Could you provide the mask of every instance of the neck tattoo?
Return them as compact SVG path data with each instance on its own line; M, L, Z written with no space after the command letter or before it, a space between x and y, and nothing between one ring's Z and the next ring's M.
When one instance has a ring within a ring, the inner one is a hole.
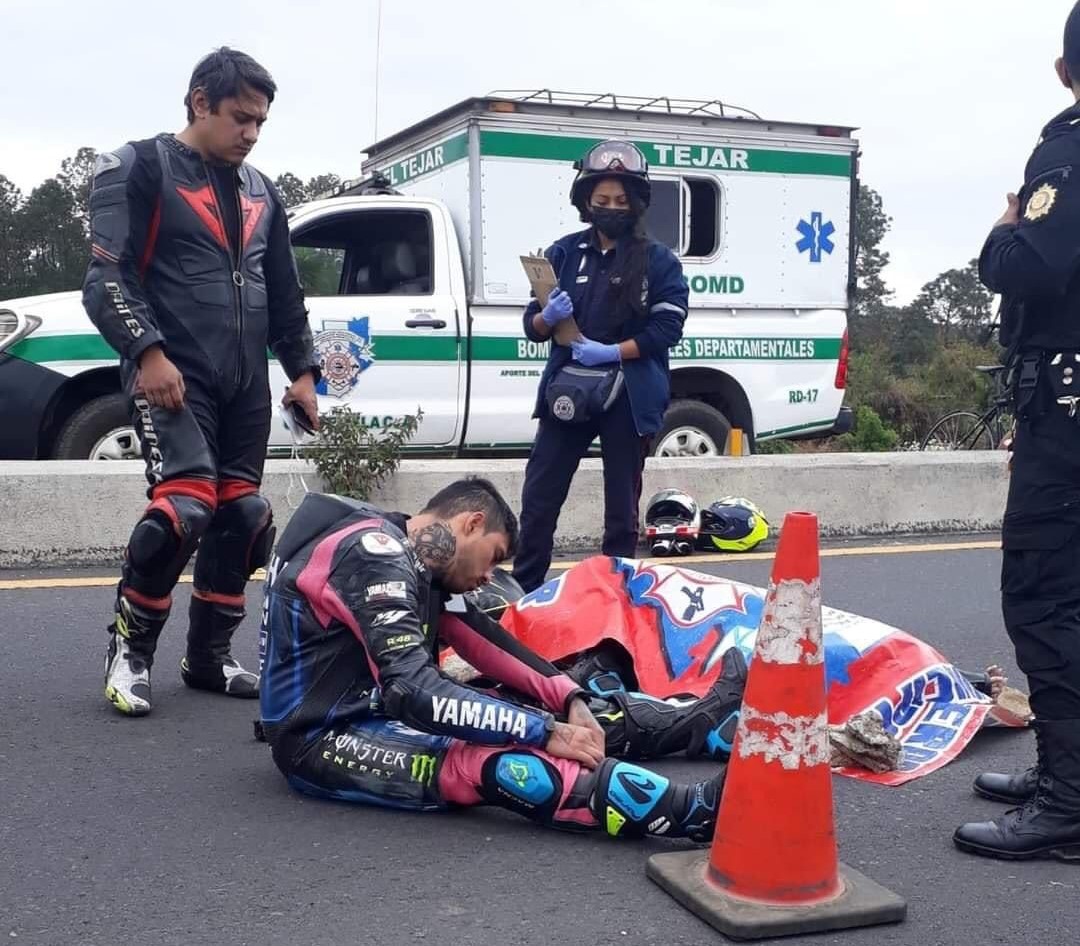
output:
M445 522L437 521L422 528L414 535L412 541L417 554L434 573L444 572L452 560L456 551L456 541L452 532Z

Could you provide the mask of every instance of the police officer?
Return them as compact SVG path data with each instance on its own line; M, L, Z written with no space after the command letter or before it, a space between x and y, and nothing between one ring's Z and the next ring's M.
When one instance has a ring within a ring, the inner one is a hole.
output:
M681 265L669 248L645 236L643 220L651 195L647 163L639 149L624 141L604 141L590 149L575 166L578 172L570 190L570 199L589 228L560 238L545 252L558 276L558 286L543 307L535 299L524 312L524 332L531 341L542 342L552 338L560 322L573 316L582 335L567 346L554 341L540 382L534 416L540 419L522 493L521 547L512 572L527 593L542 584L549 568L557 519L580 461L597 435L601 439L605 505L603 554L630 557L637 548L642 471L652 436L659 430L670 398L669 349L681 339L688 303L688 289Z
M1029 771L1011 776L987 772L975 781L977 794L1018 805L994 821L962 825L954 835L955 844L965 851L1000 858L1080 858L1080 410L1080 117L1080 2L1069 14L1064 33L1064 54L1055 64L1058 77L1078 102L1049 122L1027 165L1020 195L1008 194L1008 209L991 231L980 256L980 276L988 288L1003 295L1002 343L1008 347L1017 423L1007 504L1003 524L1002 607L1005 624L1016 650L1017 663L1028 678L1037 737L1038 761Z
M274 534L270 504L259 492L270 426L267 347L271 348L291 382L284 398L318 424L315 384L318 375L304 301L291 248L283 203L268 179L244 162L256 142L277 88L265 69L246 54L222 47L196 64L185 99L189 123L182 132L129 143L98 158L90 199L92 252L82 297L89 317L120 356L122 377L146 460L150 502L131 534L119 583L106 663L105 697L123 714L138 716L150 712L150 673L157 642L170 610L172 588L197 547L188 641L180 673L188 686L244 698L258 696L258 678L232 658L229 641L245 615L244 587L251 573L266 562Z

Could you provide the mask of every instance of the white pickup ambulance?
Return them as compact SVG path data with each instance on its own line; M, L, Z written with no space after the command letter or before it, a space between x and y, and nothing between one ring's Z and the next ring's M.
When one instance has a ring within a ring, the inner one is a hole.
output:
M853 283L853 220L858 146L850 128L766 121L713 102L544 93L498 93L462 102L370 147L360 182L290 211L290 226L324 378L320 384L320 411L346 405L375 428L422 407L423 421L411 446L430 453L516 453L528 449L534 435L533 404L547 348L523 337L521 317L530 289L520 258L583 226L567 199L575 160L600 139L633 139L649 160L653 191L647 229L680 256L691 291L683 341L671 351L673 401L654 445L658 456L722 454L730 427L742 428L750 444L774 438L820 435L850 427L850 411L842 406L847 360L846 312ZM116 354L101 340L73 292L0 302L0 458L134 458L138 447L120 388ZM289 432L275 422L270 448L288 446ZM274 396L287 385L283 371L271 365Z

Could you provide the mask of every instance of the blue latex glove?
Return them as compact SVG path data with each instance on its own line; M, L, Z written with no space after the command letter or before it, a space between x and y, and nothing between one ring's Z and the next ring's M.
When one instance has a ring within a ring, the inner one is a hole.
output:
M547 303L540 313L545 324L550 328L559 322L573 315L573 304L569 295L561 289L556 289L550 295Z
M573 359L587 367L602 365L621 361L621 356L618 344L605 344L584 338L572 342Z

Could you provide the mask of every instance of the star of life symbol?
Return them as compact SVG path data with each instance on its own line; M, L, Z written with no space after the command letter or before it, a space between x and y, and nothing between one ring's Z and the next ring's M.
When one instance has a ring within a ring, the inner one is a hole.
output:
M809 251L809 258L811 263L820 263L822 258L822 251L831 254L836 247L830 238L835 231L835 227L831 221L823 222L823 212L815 211L810 214L811 218L809 223L804 219L800 219L797 229L802 238L795 244L799 254Z
M343 322L324 322L323 331L316 334L313 341L315 353L320 365L322 377L316 386L317 394L345 398L357 383L360 374L373 364L375 356L373 343L370 337L369 320L366 316Z

